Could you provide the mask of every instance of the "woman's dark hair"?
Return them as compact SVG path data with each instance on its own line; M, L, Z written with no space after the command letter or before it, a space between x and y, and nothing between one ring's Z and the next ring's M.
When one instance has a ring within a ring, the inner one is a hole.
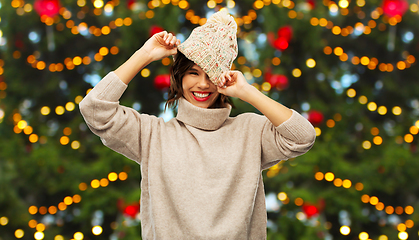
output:
M185 55L178 51L174 58L174 62L170 68L170 87L168 93L168 100L166 101L165 108L170 107L168 108L177 107L178 99L183 96L182 80L185 75L195 64L195 63L188 59ZM230 98L225 95L220 93L218 97L214 103L210 108L219 108L226 107L229 103L233 108L234 106Z

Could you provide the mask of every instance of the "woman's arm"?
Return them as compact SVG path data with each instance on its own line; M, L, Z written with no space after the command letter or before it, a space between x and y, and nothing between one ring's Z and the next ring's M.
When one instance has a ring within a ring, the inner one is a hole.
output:
M252 85L248 84L242 73L239 71L229 71L223 74L222 74L220 83L218 87L218 91L223 94L228 96L240 98L242 100L252 105L268 118L274 126L278 126L290 118L292 114L292 110L277 102L262 93L254 87Z
M136 75L140 71L146 66L153 61L156 61L168 56L177 54L177 46L181 42L172 34L164 31L154 35L138 50L124 63L113 72L127 85Z

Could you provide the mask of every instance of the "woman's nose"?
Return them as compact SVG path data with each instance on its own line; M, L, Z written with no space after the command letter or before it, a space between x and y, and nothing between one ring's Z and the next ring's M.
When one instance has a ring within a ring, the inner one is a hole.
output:
M202 77L199 79L199 83L198 83L200 87L204 88L208 88L209 87L211 82L210 81L208 77L207 76L203 77L205 76Z

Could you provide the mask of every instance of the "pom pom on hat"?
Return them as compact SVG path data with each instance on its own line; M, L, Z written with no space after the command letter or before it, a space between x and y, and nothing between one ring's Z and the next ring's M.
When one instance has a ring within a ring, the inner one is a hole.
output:
M217 85L220 75L224 72L230 70L233 62L237 56L238 52L237 39L237 25L233 17L226 10L221 10L210 17L205 24L194 29L189 37L183 43L178 46L178 50L188 58L202 68L204 72L206 72L212 82Z

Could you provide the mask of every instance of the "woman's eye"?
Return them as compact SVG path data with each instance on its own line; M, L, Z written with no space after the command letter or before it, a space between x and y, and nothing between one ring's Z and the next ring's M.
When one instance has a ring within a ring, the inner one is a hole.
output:
M198 73L196 72L190 72L190 74L194 75L198 75Z

